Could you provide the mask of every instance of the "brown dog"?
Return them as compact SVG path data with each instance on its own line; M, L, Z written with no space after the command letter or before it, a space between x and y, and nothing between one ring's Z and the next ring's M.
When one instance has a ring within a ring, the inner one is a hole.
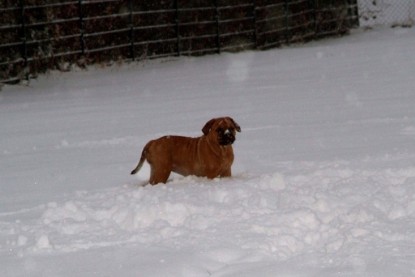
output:
M232 145L235 140L236 131L241 132L240 126L230 117L213 118L206 123L202 130L203 134L202 136L194 138L178 136L165 136L147 143L142 152L140 160L137 166L130 174L134 174L138 172L142 166L145 160L150 164L151 172L149 183L153 185L159 183L166 183L171 172L175 172L184 176L193 175L212 179L218 177L227 177L231 176L231 168L234 158Z

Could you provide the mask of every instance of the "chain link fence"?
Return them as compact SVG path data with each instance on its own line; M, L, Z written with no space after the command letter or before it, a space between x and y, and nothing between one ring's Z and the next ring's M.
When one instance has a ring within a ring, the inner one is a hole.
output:
M0 83L17 82L34 77L51 69L68 70L75 64L80 67L92 64L112 63L119 61L134 61L171 56L190 55L200 55L248 49L265 49L292 43L300 43L328 36L337 36L347 34L350 29L358 26L357 0L181 0L59 0L5 0L0 2Z
M359 20L360 26L365 27L370 27L376 25L386 25L394 27L398 26L407 27L412 27L415 22L415 0L358 0Z

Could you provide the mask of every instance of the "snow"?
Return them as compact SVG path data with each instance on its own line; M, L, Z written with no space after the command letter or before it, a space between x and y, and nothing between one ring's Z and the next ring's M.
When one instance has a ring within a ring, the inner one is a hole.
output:
M415 29L378 29L368 31L354 31L350 36L260 52L249 52L192 58L181 57L67 73L52 73L30 82L28 86L5 86L0 93L0 276L324 276L415 276L415 270L415 61L413 57ZM232 179L211 179L173 175L166 185L144 186L149 176L148 164L134 177L128 174L138 161L142 148L148 140L167 135L199 136L204 123L213 117L231 115L242 127L234 145L235 159Z

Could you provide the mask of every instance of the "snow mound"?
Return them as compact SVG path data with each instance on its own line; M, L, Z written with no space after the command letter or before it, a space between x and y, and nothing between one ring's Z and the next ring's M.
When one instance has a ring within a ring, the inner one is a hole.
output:
M31 253L48 252L66 253L112 246L142 244L150 246L158 245L162 247L184 251L197 245L204 259L213 263L211 270L217 269L224 265L272 260L280 262L301 257L305 253L315 253L316 258L327 265L349 263L356 267L355 257L346 258L349 253L359 253L359 249L373 250L381 248L398 251L394 242L399 241L403 248L414 242L415 228L402 230L398 222L414 225L415 207L415 168L391 169L382 172L344 168L328 165L304 167L304 175L284 175L277 173L256 176L243 174L227 179L208 180L204 178L188 177L177 177L166 185L140 187L128 185L113 189L93 192L78 192L71 198L61 203L52 202L46 205L37 221L29 223L21 222L7 224L10 240L7 247L23 256ZM335 254L343 259L333 260L330 254Z

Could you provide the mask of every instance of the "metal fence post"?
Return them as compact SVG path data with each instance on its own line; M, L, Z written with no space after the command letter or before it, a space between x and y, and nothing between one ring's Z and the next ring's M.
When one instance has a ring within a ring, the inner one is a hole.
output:
M85 49L84 32L84 24L83 15L82 4L82 0L78 0L78 4L79 20L80 36L80 40L81 52L82 56L85 55Z
M179 15L178 0L174 0L174 4L175 14L175 26L176 38L177 38L176 42L176 46L177 56L179 56L181 55L180 40L180 36L179 19Z
M218 0L216 0L214 1L215 11L216 29L216 37L217 51L219 55L221 53L220 40L220 24L219 19L220 15L218 5Z
M289 33L290 35L289 27L290 29L289 22L289 18L288 20L289 12L289 3L287 3L291 0L285 0L284 8L285 10L285 21L284 19L285 27L285 36L286 44L288 45L290 42Z
M258 47L257 34L257 22L256 5L256 1L254 0L252 0L253 12L253 17L254 33L254 37L255 49L259 48Z
M358 4L357 0L347 0L346 3L346 4L348 7L348 14L349 22L350 22L348 27L352 27L355 28L359 27L359 17Z
M21 26L21 39L22 43L21 48L21 54L24 61L24 65L23 74L27 75L26 76L26 79L29 79L29 74L26 69L28 65L27 48L27 38L26 33L27 33L26 29L25 16L25 5L24 0L20 0L19 2L20 6Z
M310 3L310 8L312 11L313 28L313 38L314 40L317 36L317 7L315 1L316 0L312 0L308 3Z
M135 57L134 42L135 36L134 38L134 33L133 14L133 5L132 0L129 0L128 4L129 8L129 24L130 29L129 33L130 45L130 55L132 59L132 61L135 61Z

